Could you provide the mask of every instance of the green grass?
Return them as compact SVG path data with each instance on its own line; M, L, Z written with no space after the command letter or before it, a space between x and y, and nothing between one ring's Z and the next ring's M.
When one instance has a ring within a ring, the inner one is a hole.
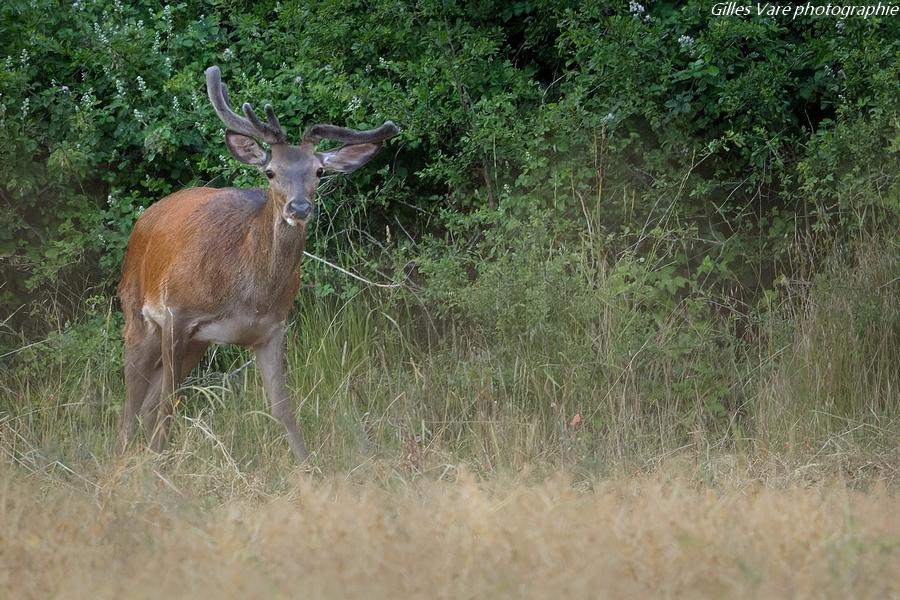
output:
M872 241L810 281L786 283L779 299L745 317L754 327L738 335L732 317L715 318L698 309L709 297L685 297L656 309L614 290L622 264L595 273L587 284L555 302L563 313L517 329L485 314L517 298L500 279L484 278L472 298L483 306L481 318L437 317L405 298L361 294L338 304L302 297L289 331L287 350L288 380L316 470L349 474L376 464L405 475L437 476L461 462L482 474L529 469L545 472L561 468L592 475L651 467L673 456L688 456L706 470L734 464L795 465L894 480L900 429L900 313L897 242ZM50 473L69 480L100 477L116 460L112 451L122 398L120 321L110 301L82 322L63 328L38 345L21 344L6 359L0 377L0 448L8 460L29 472ZM169 451L160 458L170 473L230 473L223 481L254 479L265 486L281 486L292 462L278 426L271 418L251 353L234 348L219 348L209 354L185 384ZM134 450L133 461L149 454Z

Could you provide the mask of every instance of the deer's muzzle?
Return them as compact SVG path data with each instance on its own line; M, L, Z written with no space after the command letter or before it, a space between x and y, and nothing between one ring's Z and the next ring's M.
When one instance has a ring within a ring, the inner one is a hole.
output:
M306 220L311 215L313 208L312 204L304 198L296 199L289 203L285 210L286 215L289 219Z

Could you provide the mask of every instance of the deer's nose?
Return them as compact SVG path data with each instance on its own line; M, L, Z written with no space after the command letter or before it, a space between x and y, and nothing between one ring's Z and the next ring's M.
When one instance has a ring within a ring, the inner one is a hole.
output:
M291 201L288 207L288 212L293 216L300 219L306 219L312 212L313 206L306 198L301 198Z

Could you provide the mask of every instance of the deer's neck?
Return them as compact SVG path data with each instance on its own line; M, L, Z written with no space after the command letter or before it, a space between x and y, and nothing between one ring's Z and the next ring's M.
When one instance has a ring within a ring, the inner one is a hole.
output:
M253 228L253 239L249 245L254 255L252 259L256 266L256 270L262 280L270 279L273 284L282 281L297 270L302 257L306 239L306 226L302 222L296 226L289 226L282 217L282 209L285 201L268 191L265 203L258 214L257 226Z

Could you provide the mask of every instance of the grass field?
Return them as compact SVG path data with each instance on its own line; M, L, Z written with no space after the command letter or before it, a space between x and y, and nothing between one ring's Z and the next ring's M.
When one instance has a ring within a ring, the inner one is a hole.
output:
M900 425L900 301L896 242L865 245L852 262L785 290L785 304L759 314L750 333L735 334L730 321L696 321L685 303L659 315L619 294L604 295L602 275L588 287L598 295L564 305L568 314L520 333L497 319L489 331L470 321L433 323L383 300L361 297L334 305L305 301L289 331L288 381L314 457L307 467L293 466L279 427L270 419L255 367L243 351L220 349L206 358L182 390L170 449L159 456L136 447L120 458L112 452L122 392L120 324L112 302L99 299L86 322L63 324L47 339L17 343L0 367L0 598L211 597L787 597L900 597ZM501 306L484 286L475 292L483 306Z
M689 465L673 461L652 473L587 479L560 474L534 482L526 474L481 481L464 469L446 468L440 477L403 477L395 468L374 462L349 477L291 473L278 493L263 492L247 473L172 474L173 457L132 459L111 466L104 481L49 484L0 467L0 596L8 598L219 598L342 598L697 597L888 598L900 595L900 513L895 492L877 484L862 492L837 479L811 483L799 472L768 481L740 469L721 474L720 483L699 480Z

